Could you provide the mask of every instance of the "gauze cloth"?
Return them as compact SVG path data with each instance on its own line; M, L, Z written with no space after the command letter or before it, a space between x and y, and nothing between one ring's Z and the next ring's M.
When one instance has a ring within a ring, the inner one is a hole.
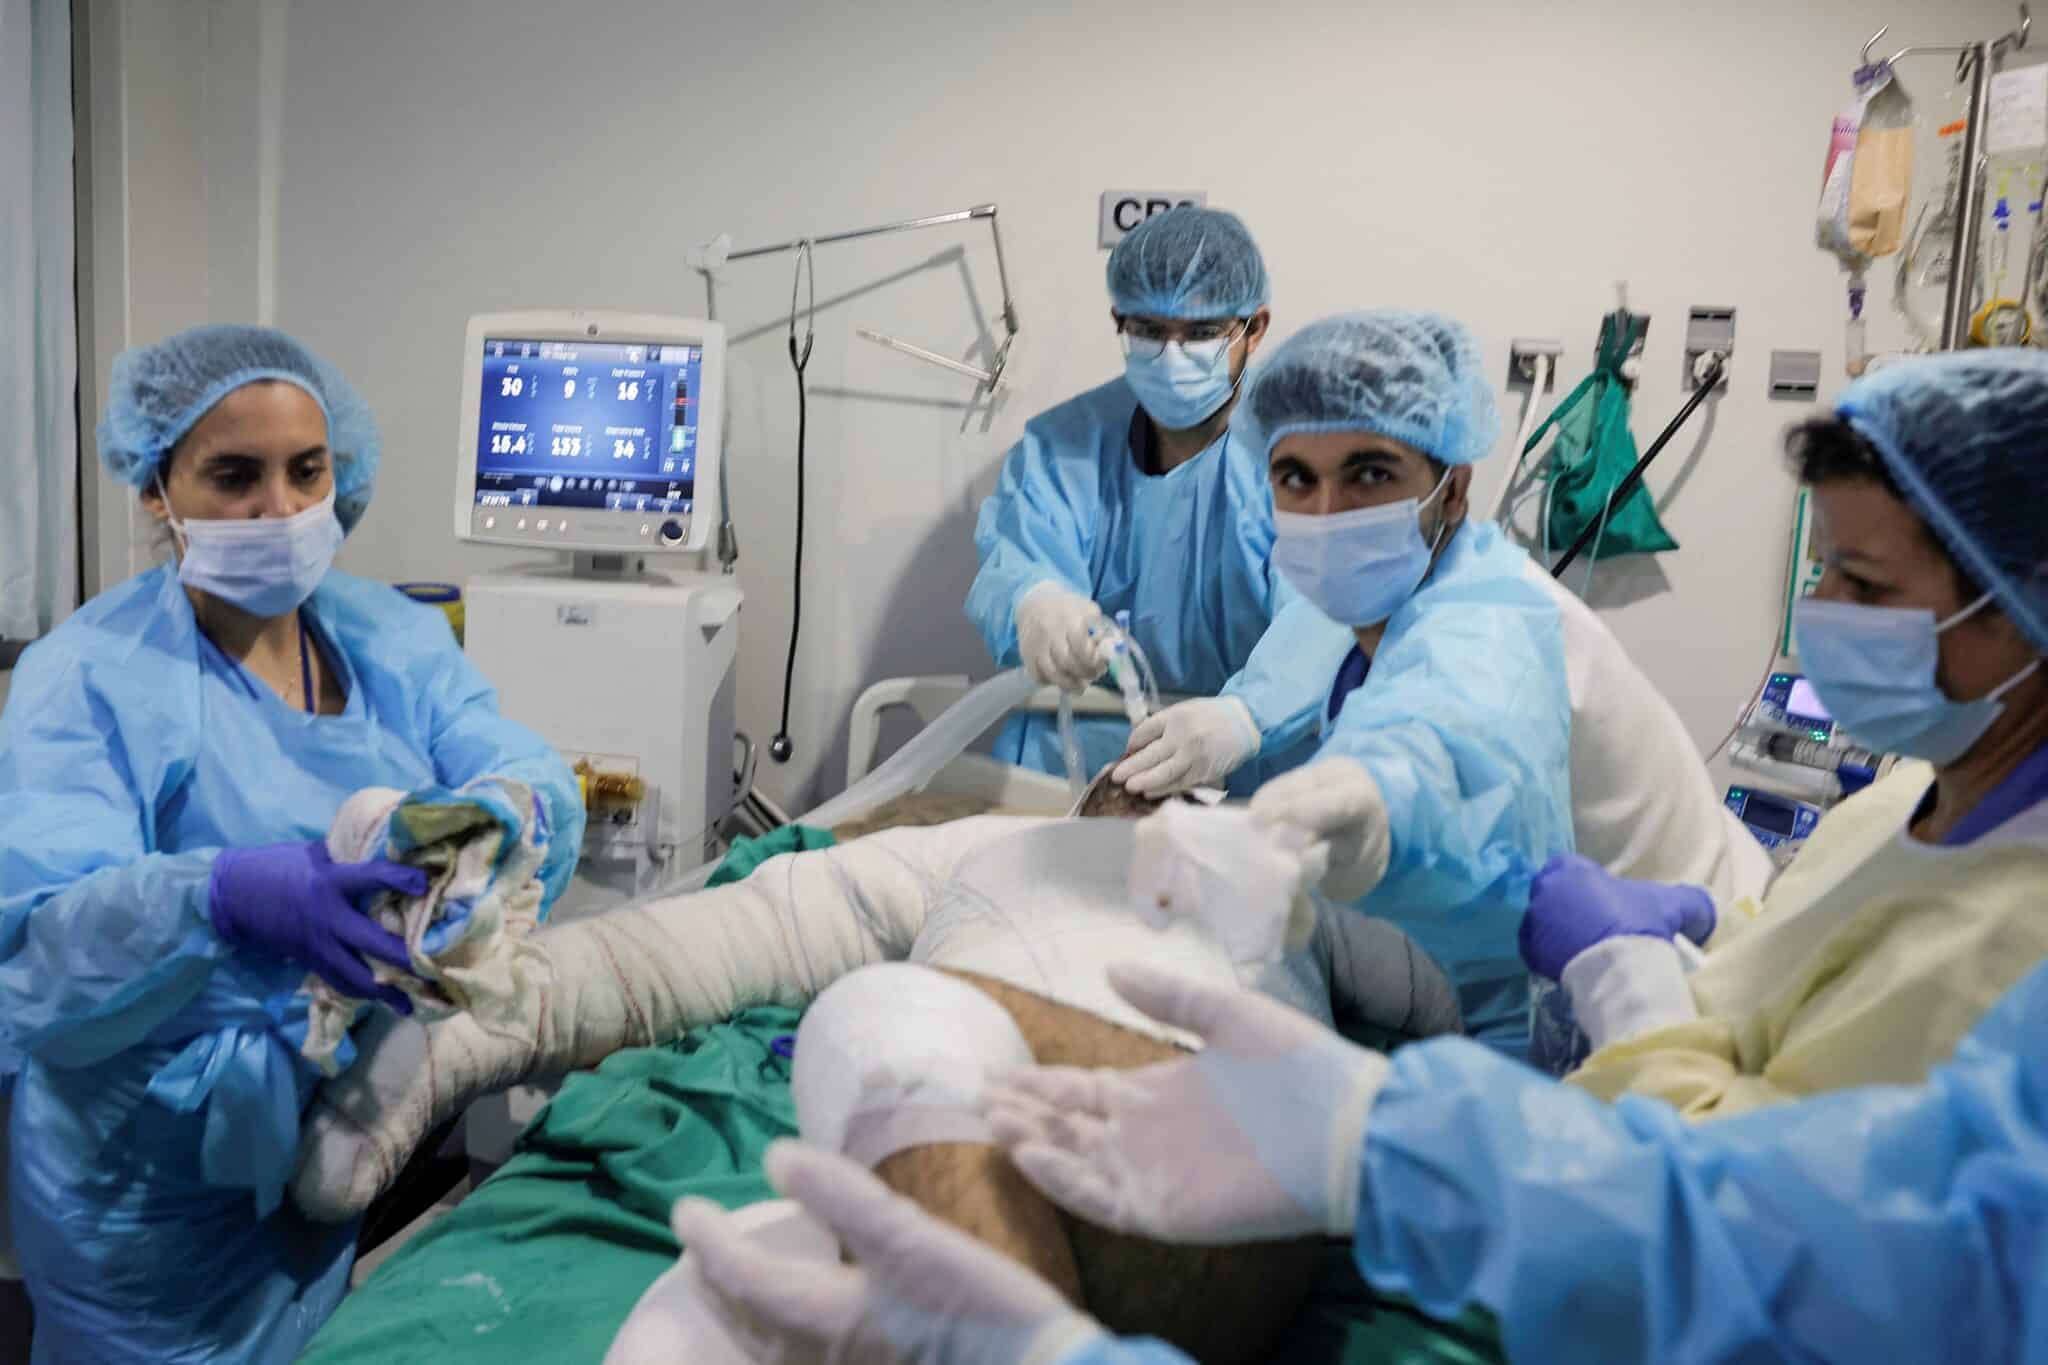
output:
M1318 915L1310 897L1313 870L1304 854L1308 836L1290 827L1259 824L1245 808L1168 803L1133 827L1134 843L1127 886L1129 904L1141 921L1161 930L1178 921L1190 921L1240 965L1274 962L1307 946Z
M911 951L910 960L988 976L1150 1036L1185 1046L1199 1046L1199 1040L1143 1015L1110 987L1105 968L1116 961L1138 960L1225 988L1251 986L1327 1024L1332 1018L1325 952L1283 952L1275 961L1238 964L1217 937L1194 919L1175 916L1158 928L1129 912L1128 885L1139 822L1115 819L1077 819L1027 825L984 844L958 864L953 878L941 891Z
M912 963L880 963L861 968L828 987L807 1010L797 1036L790 1085L803 1140L847 1156L869 1169L907 1148L939 1143L994 1143L982 1109L984 1085L991 1076L1034 1064L1034 1053L1011 1015L985 991L953 975Z
M385 857L426 870L430 881L425 896L380 895L365 912L405 942L413 965L411 974L373 961L378 980L399 986L428 1017L461 1009L497 1013L518 994L521 977L517 948L537 927L544 894L538 874L547 852L545 832L536 826L532 789L511 779L482 779L455 791L433 786L409 794L386 788L364 788L344 803L327 836L328 852L339 863ZM309 973L301 990L311 998L301 1054L332 1077L348 1063L347 1032L368 1006Z

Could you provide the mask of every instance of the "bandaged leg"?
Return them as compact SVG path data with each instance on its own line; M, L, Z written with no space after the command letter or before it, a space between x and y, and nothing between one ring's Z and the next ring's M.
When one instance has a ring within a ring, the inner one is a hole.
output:
M914 916L896 924L897 905L922 905L915 897L872 894L850 903L847 887L886 888L890 865L864 866L857 846L773 860L748 880L719 890L620 909L593 919L545 929L519 945L520 987L500 1009L470 1011L423 1023L381 1011L357 1033L360 1058L348 1071L322 1085L303 1120L293 1198L310 1218L338 1223L356 1217L388 1186L423 1137L479 1098L530 1079L589 1068L620 1049L664 1042L755 1005L803 1006L827 984L865 964L900 955L917 930Z
M923 965L883 964L859 970L828 988L808 1011L798 1033L791 1089L804 1139L850 1156L935 1214L1029 1267L1077 1302L1082 1288L1059 1216L995 1146L980 1107L986 1077L1032 1063L1034 1055L1010 1015L987 995L961 980Z
M1210 1249L1175 1247L1112 1234L1060 1212L1020 1178L1006 1156L985 1142L978 1115L958 1113L985 1078L1023 1050L1037 1064L1137 1068L1182 1055L1171 1045L990 978L922 968L893 967L862 970L819 998L799 1033L794 1083L803 1136L862 1160L896 1191L1036 1271L1117 1333L1160 1336L1212 1365L1264 1359L1308 1292L1319 1248L1313 1242Z

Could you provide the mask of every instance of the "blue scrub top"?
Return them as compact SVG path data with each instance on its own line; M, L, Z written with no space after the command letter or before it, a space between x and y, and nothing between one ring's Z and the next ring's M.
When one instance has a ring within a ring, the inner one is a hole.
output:
M299 1116L320 1076L296 1051L305 1026L304 967L252 950L230 948L213 931L206 902L212 861L220 848L323 839L342 802L362 787L451 786L497 774L532 785L557 835L542 875L551 899L572 872L584 821L573 774L538 736L498 714L492 689L456 647L444 615L379 584L331 572L300 613L348 696L340 716L311 715L290 707L203 636L177 574L166 567L100 595L22 656L0 728L0 1069L20 1072L10 1126L9 1196L17 1255L36 1308L36 1360L286 1362L296 1355L345 1291L356 1229L310 1224L282 1196L295 1151Z
M1515 939L1533 874L1551 855L1573 851L1569 753L1572 718L1560 613L1552 597L1527 574L1528 557L1490 525L1465 524L1453 535L1426 581L1391 615L1370 661L1356 646L1324 673L1324 740L1317 758L1352 758L1370 772L1387 806L1390 863L1379 885L1356 905L1401 926L1441 964L1456 985L1469 1032L1511 1055L1527 1055L1530 982Z
M980 509L975 536L981 563L965 607L999 667L1019 664L1016 603L1035 586L1049 581L1092 600L1112 618L1124 612L1163 693L1240 698L1261 730L1261 752L1231 779L1239 795L1310 756L1326 681L1351 642L1349 632L1295 595L1272 564L1272 502L1263 461L1227 433L1192 459L1160 474L1150 428L1126 382L1120 377L1033 418L1004 461L999 484ZM1064 771L1054 726L1049 717L1018 717L998 742L997 756L1050 772ZM1122 754L1130 727L1119 719L1100 718L1077 725L1089 773Z

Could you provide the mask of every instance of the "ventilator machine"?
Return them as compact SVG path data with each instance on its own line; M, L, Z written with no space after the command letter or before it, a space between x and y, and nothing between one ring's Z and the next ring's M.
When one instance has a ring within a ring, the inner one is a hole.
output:
M469 580L465 650L498 691L503 713L540 733L579 773L591 816L576 880L555 907L558 916L600 909L670 882L718 855L720 826L734 804L735 670L741 593L734 579L696 568L719 519L725 333L720 323L640 314L557 311L486 314L470 318L464 342L454 528L458 540L530 550L536 562Z

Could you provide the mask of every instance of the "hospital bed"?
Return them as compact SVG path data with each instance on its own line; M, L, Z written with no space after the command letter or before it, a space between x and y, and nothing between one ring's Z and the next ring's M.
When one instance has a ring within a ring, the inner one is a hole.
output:
M549 1091L528 1091L503 1119L524 1129L507 1161L469 1196L415 1236L356 1288L301 1358L304 1365L502 1365L506 1359L598 1364L634 1302L678 1255L666 1218L675 1200L690 1193L736 1208L774 1198L759 1167L767 1143L796 1132L785 1040L797 1030L798 1012L762 1007L665 1046L625 1051ZM1072 807L1068 782L968 752L966 747L1014 708L1047 709L1058 699L1015 678L972 686L965 677L891 679L864 692L850 718L848 791L760 846L736 848L722 868L685 880L710 885L737 878L769 852L993 811L1058 815ZM1483 1316L1440 1325L1402 1302L1376 1297L1356 1279L1343 1247L1333 1244L1315 1294L1277 1359L1306 1362L1478 1362L1500 1360L1497 1336ZM873 765L885 714L901 707L923 723L918 734L879 768Z

